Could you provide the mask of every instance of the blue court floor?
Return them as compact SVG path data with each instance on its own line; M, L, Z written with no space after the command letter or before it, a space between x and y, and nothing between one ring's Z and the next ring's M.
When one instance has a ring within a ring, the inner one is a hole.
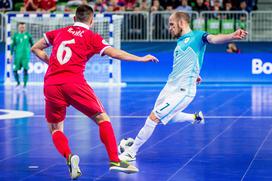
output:
M206 125L192 125L188 123L170 124L166 126L159 125L150 140L141 149L136 162L132 163L139 167L140 173L129 175L121 173L113 173L108 171L108 160L104 147L100 141L97 127L93 122L73 108L68 109L65 124L65 132L69 138L72 151L80 156L83 176L78 180L129 181L199 181L204 180L223 181L248 180L257 181L272 180L272 86L200 86L195 99L185 111L192 113L202 110L206 118ZM54 181L70 180L65 161L54 148L44 117L44 100L41 87L29 86L26 94L21 92L17 93L11 88L1 87L0 88L0 109L33 111L34 116L20 119L7 118L0 120L0 169L1 173L0 180L15 181L19 180L44 181ZM118 141L125 137L134 137L143 125L147 116L152 108L162 86L129 86L125 88L94 88L111 118ZM0 117L6 114L0 111Z

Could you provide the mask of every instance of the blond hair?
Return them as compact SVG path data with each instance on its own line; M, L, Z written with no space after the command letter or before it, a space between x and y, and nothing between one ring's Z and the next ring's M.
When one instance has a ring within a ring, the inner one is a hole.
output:
M182 12L174 12L173 14L174 16L178 21L183 20L187 22L189 25L190 21L190 17L188 13Z

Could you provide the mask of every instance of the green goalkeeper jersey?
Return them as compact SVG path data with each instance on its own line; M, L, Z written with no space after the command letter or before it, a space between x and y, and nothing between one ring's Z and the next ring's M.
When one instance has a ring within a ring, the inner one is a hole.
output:
M32 36L27 32L25 32L21 33L17 32L13 35L12 40L11 49L11 53L12 55L15 54L14 60L16 61L14 62L21 61L29 61L30 57L30 51L32 44L33 46L33 41Z

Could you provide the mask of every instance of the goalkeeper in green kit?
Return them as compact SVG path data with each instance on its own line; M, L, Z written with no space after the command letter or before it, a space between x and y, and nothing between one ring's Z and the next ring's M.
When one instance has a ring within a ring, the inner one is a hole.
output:
M28 74L30 55L30 49L33 45L32 35L31 37L30 33L26 32L25 23L21 22L20 22L18 26L18 32L15 32L13 36L12 35L11 54L13 57L13 72L15 79L17 83L17 90L20 86L20 80L18 72L20 70L23 68L23 72L24 76L23 80L24 82L24 90L26 90L27 80L28 82ZM10 57L10 60L12 60L12 57Z

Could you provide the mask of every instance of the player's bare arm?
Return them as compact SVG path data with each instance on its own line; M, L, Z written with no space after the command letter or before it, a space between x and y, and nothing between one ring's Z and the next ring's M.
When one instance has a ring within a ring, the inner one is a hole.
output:
M41 60L47 64L48 64L49 60L49 58L47 54L44 50L44 49L48 47L48 46L45 40L44 39L43 37L42 39L41 39L32 46L31 51Z
M151 55L147 55L143 57L140 57L129 53L125 51L121 50L111 47L108 48L107 47L103 53L104 53L104 54L117 59L129 61L147 62L153 62L157 63L158 61L159 60L155 57Z
M234 32L229 34L224 34L212 35L208 35L207 38L208 42L212 44L221 44L229 42L235 40L239 40L243 39L247 36L248 32L244 30L240 29L239 29Z

